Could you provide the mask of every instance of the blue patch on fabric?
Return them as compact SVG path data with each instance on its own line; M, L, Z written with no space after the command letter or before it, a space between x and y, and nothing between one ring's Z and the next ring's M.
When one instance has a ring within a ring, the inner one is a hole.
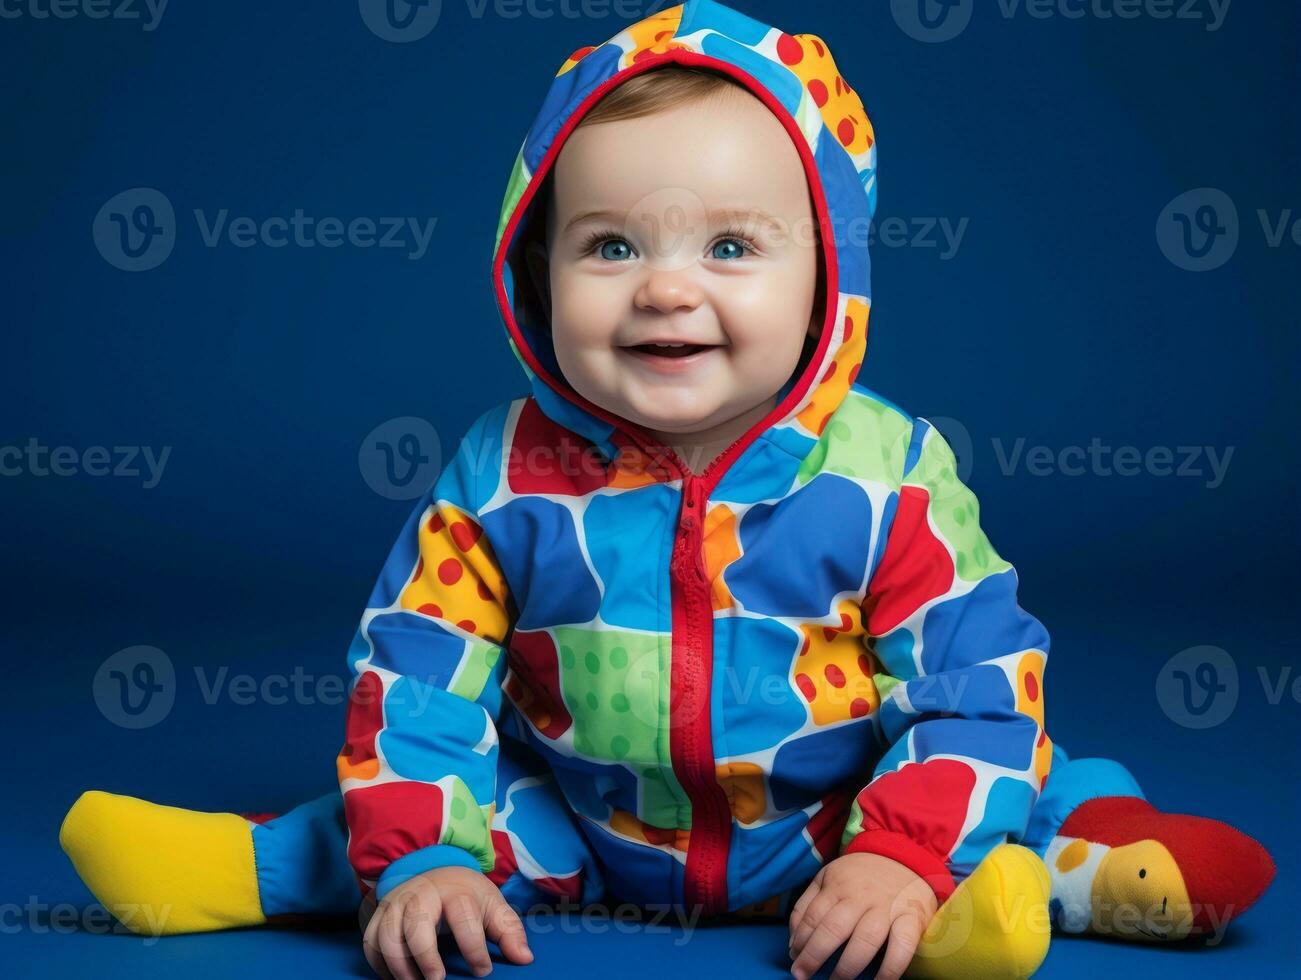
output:
M615 73L623 53L618 46L607 42L585 56L563 75L554 78L528 135L523 151L524 160L530 172L535 174L558 132L588 94Z
M680 498L679 491L662 483L613 494L598 494L591 497L582 518L587 550L598 579L605 585L600 607L602 622L613 627L667 633L671 627L670 589L667 572L672 542L672 525Z
M1018 715L1007 719L990 720L966 718L931 718L916 726L913 733L914 752L919 760L939 755L957 755L1024 772L1030 769L1038 733L1038 724L1028 716ZM965 711L980 710L983 704L977 695L969 703L964 699ZM991 707L991 715L998 715L998 709Z
M761 614L814 619L828 615L838 594L858 591L864 580L871 547L871 502L863 489L852 481L824 472L789 496L773 504L757 504L745 512L740 521L741 557L730 565L724 575L732 593L748 610Z
M1035 798L1035 789L1025 782L1011 777L998 777L992 784L986 798L985 811L978 825L971 830L961 846L956 849L948 861L955 876L967 877L993 848L1005 842L1008 835L1018 835L1023 831Z
M754 78L776 98L792 117L797 114L804 91L800 79L787 69L755 51L719 34L709 34L702 39L701 46L705 54L727 62L740 68Z
M760 43L770 31L770 27L731 8L710 0L689 0L685 4L676 37L688 36L702 29L710 29L725 35L739 43L754 46Z
M871 213L858 173L844 148L824 126L820 132L814 155L816 165L821 176L830 219L833 227L838 258L839 277L838 288L840 292L870 297L870 258L868 242Z
M802 831L809 821L807 813L796 812L771 823L750 827L734 822L728 856L729 906L735 907L763 901L791 887L792 883L807 880L818 873L822 863Z
M867 783L866 773L878 748L870 718L866 717L848 725L819 730L780 745L773 760L770 787L774 807L781 809L803 808L825 795L831 787L857 773L865 775L861 782Z
M714 674L713 678L714 702L718 707L712 718L716 744L725 744L727 756L739 756L769 748L800 729L807 719L807 707L788 679L791 665L804 641L800 632L773 619L727 618L715 620Z
M1015 570L1010 568L1002 572L986 577L969 593L941 601L927 610L923 627L923 644L921 653L923 672L929 674L1032 649L1048 652L1049 638L1043 624L1019 606L1016 600L1017 580Z
M453 774L463 780L476 801L485 804L494 797L498 744L494 742L485 753L476 750L485 737L492 714L483 706L447 691L405 677L396 679L386 690L383 707L386 727L379 732L378 745L390 768L401 778L431 783ZM495 694L500 701L500 689Z
M580 548L572 514L565 506L538 496L522 496L482 515L482 525L491 540L510 542L510 547L500 549L496 556L519 611L515 627L520 630L539 629L564 624L583 624L592 620L600 607L601 596Z
M374 650L369 664L402 675L407 675L427 685L445 688L460 664L467 647L466 638L452 633L437 620L406 610L378 615L370 621L368 631Z

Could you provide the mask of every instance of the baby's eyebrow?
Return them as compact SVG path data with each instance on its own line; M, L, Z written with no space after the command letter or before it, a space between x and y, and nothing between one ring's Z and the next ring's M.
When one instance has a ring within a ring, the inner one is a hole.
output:
M709 211L710 219L739 222L743 224L752 221L758 222L767 225L774 230L781 230L782 222L766 212L757 208L722 208Z
M569 220L565 225L562 234L566 233L576 226L589 221L621 222L627 219L626 213L611 209L602 209L582 212Z
M781 230L782 222L759 208L728 207L708 210L708 218L715 223L724 221L746 223L752 221L767 225L774 230ZM566 223L562 235L575 227L586 222L601 221L619 223L629 220L629 215L625 212L609 208L581 212Z

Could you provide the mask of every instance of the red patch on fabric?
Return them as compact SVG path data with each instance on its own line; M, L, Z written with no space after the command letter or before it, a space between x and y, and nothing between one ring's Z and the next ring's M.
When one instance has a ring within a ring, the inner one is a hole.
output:
M904 486L901 490L895 516L884 555L874 575L862 608L867 618L869 632L875 636L884 635L906 620L923 604L947 592L954 580L954 564L946 548L932 533L927 520L929 493L921 487Z
M507 478L510 489L517 494L554 494L570 496L583 496L607 485L606 467L589 442L578 437L546 416L533 398L527 398L522 408L507 456Z
M977 777L970 766L956 760L938 759L922 763L907 763L899 770L885 774L860 791L856 799L863 813L862 830L882 829L905 835L926 849L943 863L958 838L966 819L970 798Z
M344 794L345 820L350 831L348 858L356 873L363 877L375 879L395 860L418 849L436 844L442 835L443 793L437 785L418 782L394 782L352 788Z
M824 863L838 856L844 829L848 819L853 791L844 789L831 792L821 799L822 805L810 818L805 828L816 850Z
M518 861L514 853L509 834L503 830L491 829L491 836L495 857L493 870L487 876L491 882L500 888L510 876L518 870Z
M383 696L383 685L379 676L370 670L360 676L350 692L345 722L345 741L341 752L354 767L377 758L375 747L375 739L383 724L382 700Z
M506 693L544 736L554 740L571 727L572 720L561 694L557 653L553 638L544 631L516 631L512 636L508 656L510 674L505 685Z

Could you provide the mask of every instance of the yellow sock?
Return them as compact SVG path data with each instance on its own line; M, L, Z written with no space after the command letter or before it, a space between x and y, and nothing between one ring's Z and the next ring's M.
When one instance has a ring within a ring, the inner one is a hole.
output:
M250 823L238 814L202 812L155 804L141 799L92 790L81 795L66 816L59 831L60 844L89 890L127 929L144 936L217 930L263 924L266 920L261 910Z
M1004 844L994 848L939 909L924 934L906 976L915 980L957 980L976 977L982 980L1018 980L1032 975L1039 968L1048 950L1051 926L1048 909L1050 878L1044 863L1034 852L1020 845Z

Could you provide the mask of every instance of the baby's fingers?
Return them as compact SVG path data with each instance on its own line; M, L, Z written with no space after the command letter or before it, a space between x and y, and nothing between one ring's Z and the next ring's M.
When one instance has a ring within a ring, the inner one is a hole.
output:
M364 942L368 961L380 976L392 980L422 980L419 967L408 953L403 935L403 910L399 907L381 907L374 916L378 923L369 943ZM372 947L378 947L379 963L372 959L370 951Z
M868 911L858 922L843 951L832 974L832 980L852 980L863 972L886 941L889 934L890 924L884 911L877 907Z
M899 980L911 962L921 939L925 926L914 913L906 913L896 918L891 928L887 951L880 969L877 974L877 980Z
M456 943L463 957L477 977L491 972L492 962L487 947L484 930L484 910L475 897L467 892L460 892L449 899L444 909L446 921L455 938Z
M447 974L438 952L436 926L441 910L439 897L432 890L429 894L430 902L427 907L420 893L414 894L408 899L403 909L403 930L408 951L418 966L425 980L441 980Z
M526 964L533 960L533 955L527 941L526 931L518 914L498 892L489 902L486 919L488 937L497 943L506 957L513 963Z
M804 980L817 972L832 953L853 934L862 913L861 909L849 902L839 902L818 921L799 951L791 971L798 980ZM807 918L812 918L818 908L816 902Z
M795 904L792 910L789 921L790 937L789 943L792 959L795 954L795 939L802 921L810 903L816 898L820 890L820 882L816 877L807 887Z

